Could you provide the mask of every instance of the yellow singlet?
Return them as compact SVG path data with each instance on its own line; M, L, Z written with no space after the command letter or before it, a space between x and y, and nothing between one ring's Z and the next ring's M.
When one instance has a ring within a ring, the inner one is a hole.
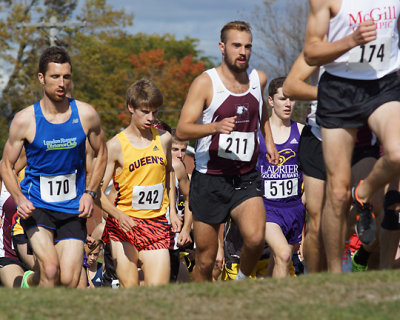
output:
M115 203L117 208L129 215L138 218L153 218L166 214L169 203L166 187L166 169L167 161L165 153L162 146L159 133L157 129L151 127L153 139L148 147L141 149L135 148L129 141L125 133L121 132L117 136L120 142L123 154L123 159L124 163L121 171L113 177L115 188L117 192L117 197Z

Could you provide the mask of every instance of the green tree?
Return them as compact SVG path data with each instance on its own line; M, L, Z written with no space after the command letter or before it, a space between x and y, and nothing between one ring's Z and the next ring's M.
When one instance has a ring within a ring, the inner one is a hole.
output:
M27 24L40 21L49 22L52 17L56 17L58 21L70 21L85 22L86 26L82 28L73 25L58 30L56 44L66 47L72 59L74 88L72 96L95 106L101 117L104 130L108 139L124 126L119 117L125 110L125 93L128 86L140 76L148 76L141 67L132 63L132 55L145 55L153 50L162 50L164 63L171 66L163 71L164 75L158 84L162 87L166 103L170 101L171 105L165 105L165 110L180 109L182 102L183 88L187 89L188 80L195 76L193 72L202 72L196 66L212 67L211 58L200 57L200 52L197 48L199 40L188 37L182 40L176 40L174 35L149 35L141 33L134 35L126 33L126 27L133 24L133 14L127 14L122 10L115 10L104 0L85 0L82 6L77 6L78 0L33 0L10 1L0 0L0 42L0 61L3 67L3 73L10 76L4 78L5 84L1 91L0 108L0 125L6 136L5 126L21 108L25 107L41 97L42 91L36 77L38 60L42 51L50 45L48 34L49 30L45 28L40 29ZM165 70L169 70L169 79L175 86L161 85L168 78ZM170 113L162 113L168 118L177 118L178 111L172 117ZM184 81L184 85L180 87L178 81ZM175 93L172 87L180 89Z
M202 61L198 61L190 54L180 59L173 57L169 59L165 56L164 49L159 48L154 50L144 51L136 55L131 55L130 58L135 71L131 80L133 82L142 78L148 78L152 79L162 92L164 97L164 104L159 113L159 117L173 127L177 125L178 118L189 88L191 83L195 77L205 70L205 63Z
M30 104L41 96L41 90L36 77L38 57L44 48L50 45L48 36L49 28L40 29L35 26L28 25L35 21L49 22L51 17L56 17L58 21L70 21L74 15L77 8L78 0L9 1L1 0L0 5L1 14L0 18L0 60L4 74L10 76L2 78L5 83L1 92L0 109L0 117L8 122L18 110ZM70 47L78 34L97 35L106 31L110 34L119 33L124 27L133 23L133 14L127 14L122 10L116 11L103 0L86 0L82 10L76 17L77 22L86 21L86 28L82 29L73 26L59 29L57 34L58 40L57 44Z
M130 35L124 34L108 35L103 33L95 36L91 35L77 34L71 46L71 56L73 60L74 97L90 103L96 107L102 119L102 125L108 138L114 135L127 125L127 115L125 105L125 93L130 84L143 77L152 78L163 92L165 103L160 114L163 120L172 121L171 125L175 125L180 111L170 112L181 108L188 89L188 82L203 71L205 66L212 66L208 58L200 58L197 48L197 40L189 38L177 41L173 35L148 35L144 34Z

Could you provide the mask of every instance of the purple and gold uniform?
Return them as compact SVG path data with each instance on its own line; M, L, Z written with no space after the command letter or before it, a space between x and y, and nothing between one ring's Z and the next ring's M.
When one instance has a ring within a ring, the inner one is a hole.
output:
M266 151L264 140L261 133L259 133L260 147L257 166L263 180L264 202L267 214L267 222L272 222L278 224L281 228L289 244L295 244L301 241L302 237L302 233L305 217L305 208L301 201L302 187L302 173L298 169L297 158L298 146L300 137L297 122L291 121L291 129L289 138L282 144L276 144L277 150L280 156L278 165L273 165L268 162L266 158Z

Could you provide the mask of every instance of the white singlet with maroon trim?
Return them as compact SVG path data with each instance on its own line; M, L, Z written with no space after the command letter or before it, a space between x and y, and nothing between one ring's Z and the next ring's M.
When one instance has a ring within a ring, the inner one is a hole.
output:
M254 69L248 72L249 80L249 88L246 92L239 94L233 93L226 89L215 68L205 71L212 80L213 90L213 97L211 103L203 112L197 123L204 124L222 120L224 118L236 116L236 126L233 132L229 134L220 134L210 135L197 140L195 156L195 167L198 172L216 175L225 175L230 176L244 174L254 170L256 165L258 152L258 138L257 134L260 124L263 102L259 77L256 69Z
M326 71L336 76L352 79L368 80L379 79L390 73L397 71L400 67L399 36L397 26L397 21L400 11L400 0L342 0L341 8L336 16L330 20L328 36L328 41L333 42L349 35L355 31L361 22L369 19L373 19L377 27L377 39L364 45L355 47L338 58L333 62L325 65Z

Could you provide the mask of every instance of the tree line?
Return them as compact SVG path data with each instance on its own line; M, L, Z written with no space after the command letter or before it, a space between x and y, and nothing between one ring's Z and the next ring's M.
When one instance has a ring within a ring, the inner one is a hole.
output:
M173 34L155 35L140 33L132 35L127 32L128 27L134 24L134 14L113 8L106 0L0 0L0 58L2 85L0 93L0 146L1 152L8 134L8 126L15 113L42 97L41 87L36 78L38 60L42 51L50 45L49 27L39 27L31 22L48 22L55 18L58 22L65 22L65 26L56 29L55 44L66 48L72 58L74 87L73 96L78 99L92 104L100 114L107 139L127 125L129 118L125 105L125 93L128 86L133 82L143 77L151 78L164 94L164 105L160 110L160 118L175 127L189 87L194 78L206 69L213 66L212 58L203 56L198 47L199 39L187 37L178 41ZM282 10L282 3L274 0L268 0L248 13L247 19L253 26L253 31L261 40L260 49L254 51L254 61L256 66L264 70L270 78L287 73L296 56L300 52L305 34L298 30L305 21L306 0L284 0L285 3L291 3L291 10ZM278 27L283 25L282 19L293 22L292 26ZM298 118L303 117L304 113L300 108ZM293 28L299 31L296 36L293 32ZM286 40L279 42L283 35ZM272 31L271 26L277 26ZM286 48L286 54L281 48Z

